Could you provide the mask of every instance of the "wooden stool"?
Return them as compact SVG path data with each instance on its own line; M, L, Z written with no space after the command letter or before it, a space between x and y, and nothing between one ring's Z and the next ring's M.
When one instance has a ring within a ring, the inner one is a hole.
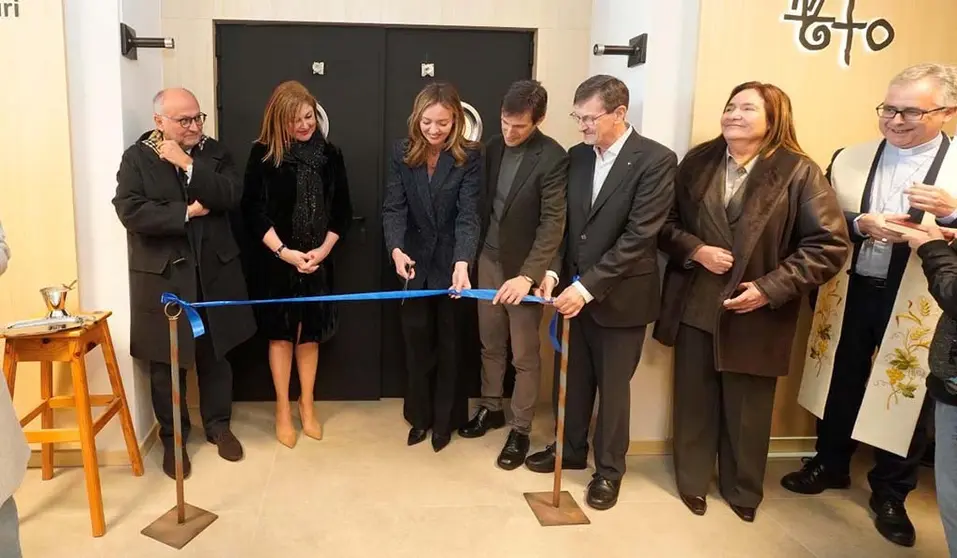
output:
M119 416L134 476L142 476L144 471L142 459L138 446L107 321L112 312L98 312L93 314L93 319L79 328L49 333L17 334L16 329L0 333L0 338L6 338L3 365L3 372L12 398L14 390L18 362L40 362L40 387L42 403L20 420L21 426L25 426L40 416L42 430L25 431L27 442L41 444L42 480L50 480L53 476L54 443L80 441L92 524L93 535L98 538L106 533L95 440L95 436L115 415ZM112 389L112 395L90 395L84 356L99 345L102 349ZM74 396L53 396L53 362L70 362ZM78 428L53 428L53 412L54 408L76 408ZM94 421L91 406L106 406L106 411Z

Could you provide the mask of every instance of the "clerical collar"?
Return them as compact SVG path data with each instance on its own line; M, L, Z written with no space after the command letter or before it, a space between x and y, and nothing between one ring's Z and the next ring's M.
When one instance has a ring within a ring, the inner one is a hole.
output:
M922 155L926 154L931 151L936 152L941 146L943 139L943 134L938 134L935 138L923 144L910 148L900 148L888 143L886 147L896 153L901 157L908 157Z

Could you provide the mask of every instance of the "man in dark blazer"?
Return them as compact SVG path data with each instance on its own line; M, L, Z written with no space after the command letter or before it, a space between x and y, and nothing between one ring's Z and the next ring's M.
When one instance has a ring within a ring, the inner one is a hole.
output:
M231 157L218 142L202 134L205 117L192 93L183 89L170 89L159 92L154 100L155 130L145 133L124 153L117 176L118 184L113 202L119 219L127 230L131 310L131 356L149 361L153 405L165 451L163 470L175 479L169 325L159 298L163 292L170 292L187 301L247 299L247 292L236 242L227 215L241 203L242 184ZM181 396L185 402L185 371L195 363L199 382L201 413L207 440L217 446L220 456L232 462L243 458L243 448L230 429L232 397L232 371L225 354L255 333L255 322L249 306L231 306L200 311L208 333L194 340L187 319L179 319ZM191 426L185 404L182 408L183 439L187 438ZM184 472L187 476L192 468L184 450Z
M567 286L554 303L570 328L563 469L585 469L587 465L588 433L596 392L601 395L594 438L596 474L588 487L587 502L594 509L608 509L616 504L629 443L630 381L640 360L646 325L659 318L659 276L657 260L657 236L672 206L677 158L671 150L638 134L626 121L629 93L624 83L613 77L599 74L583 82L575 92L573 118L578 122L584 141L569 151L567 223L560 261L556 261L542 284L541 294L549 296L559 277ZM526 459L527 467L536 472L553 472L556 463L554 444Z
M478 302L479 327L482 344L482 399L475 417L458 433L467 438L481 437L490 429L505 426L502 396L510 341L516 374L511 403L510 433L496 463L502 468L511 471L523 464L529 449L529 435L539 389L541 364L539 334L543 308L537 304L522 304L521 300L541 279L558 252L565 224L567 169L567 154L559 144L538 129L547 111L547 92L537 81L523 80L513 84L503 99L501 113L502 135L492 138L487 146L483 197L481 205L482 231L478 264L478 288L498 290L495 300Z

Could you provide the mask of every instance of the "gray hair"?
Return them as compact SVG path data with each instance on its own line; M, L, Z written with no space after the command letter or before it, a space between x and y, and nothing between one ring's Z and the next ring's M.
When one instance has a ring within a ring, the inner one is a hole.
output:
M892 85L918 82L924 79L934 79L938 86L938 101L941 106L948 107L957 107L957 66L935 63L923 63L906 68L894 77L891 81Z
M159 91L153 98L153 110L156 115L165 115L165 99L167 92L178 90L187 93L195 99L195 95L188 89L177 87L172 88L167 88Z

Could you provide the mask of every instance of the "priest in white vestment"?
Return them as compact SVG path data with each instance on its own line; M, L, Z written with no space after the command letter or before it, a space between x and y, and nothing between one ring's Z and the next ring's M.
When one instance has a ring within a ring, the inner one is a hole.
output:
M928 441L925 422L930 419L924 384L927 373L927 349L941 311L929 294L919 261L901 235L908 223L935 222L947 226L957 222L957 150L941 130L957 111L957 69L939 64L923 64L906 69L892 79L882 103L875 109L883 139L838 150L827 171L845 214L854 247L853 256L841 273L818 291L799 402L818 416L816 454L801 469L782 478L784 488L807 495L850 487L849 465L859 441L874 446L874 465L867 478L872 492L869 505L876 515L875 527L887 540L903 546L913 546L917 536L905 508L905 497L916 487L918 464Z

